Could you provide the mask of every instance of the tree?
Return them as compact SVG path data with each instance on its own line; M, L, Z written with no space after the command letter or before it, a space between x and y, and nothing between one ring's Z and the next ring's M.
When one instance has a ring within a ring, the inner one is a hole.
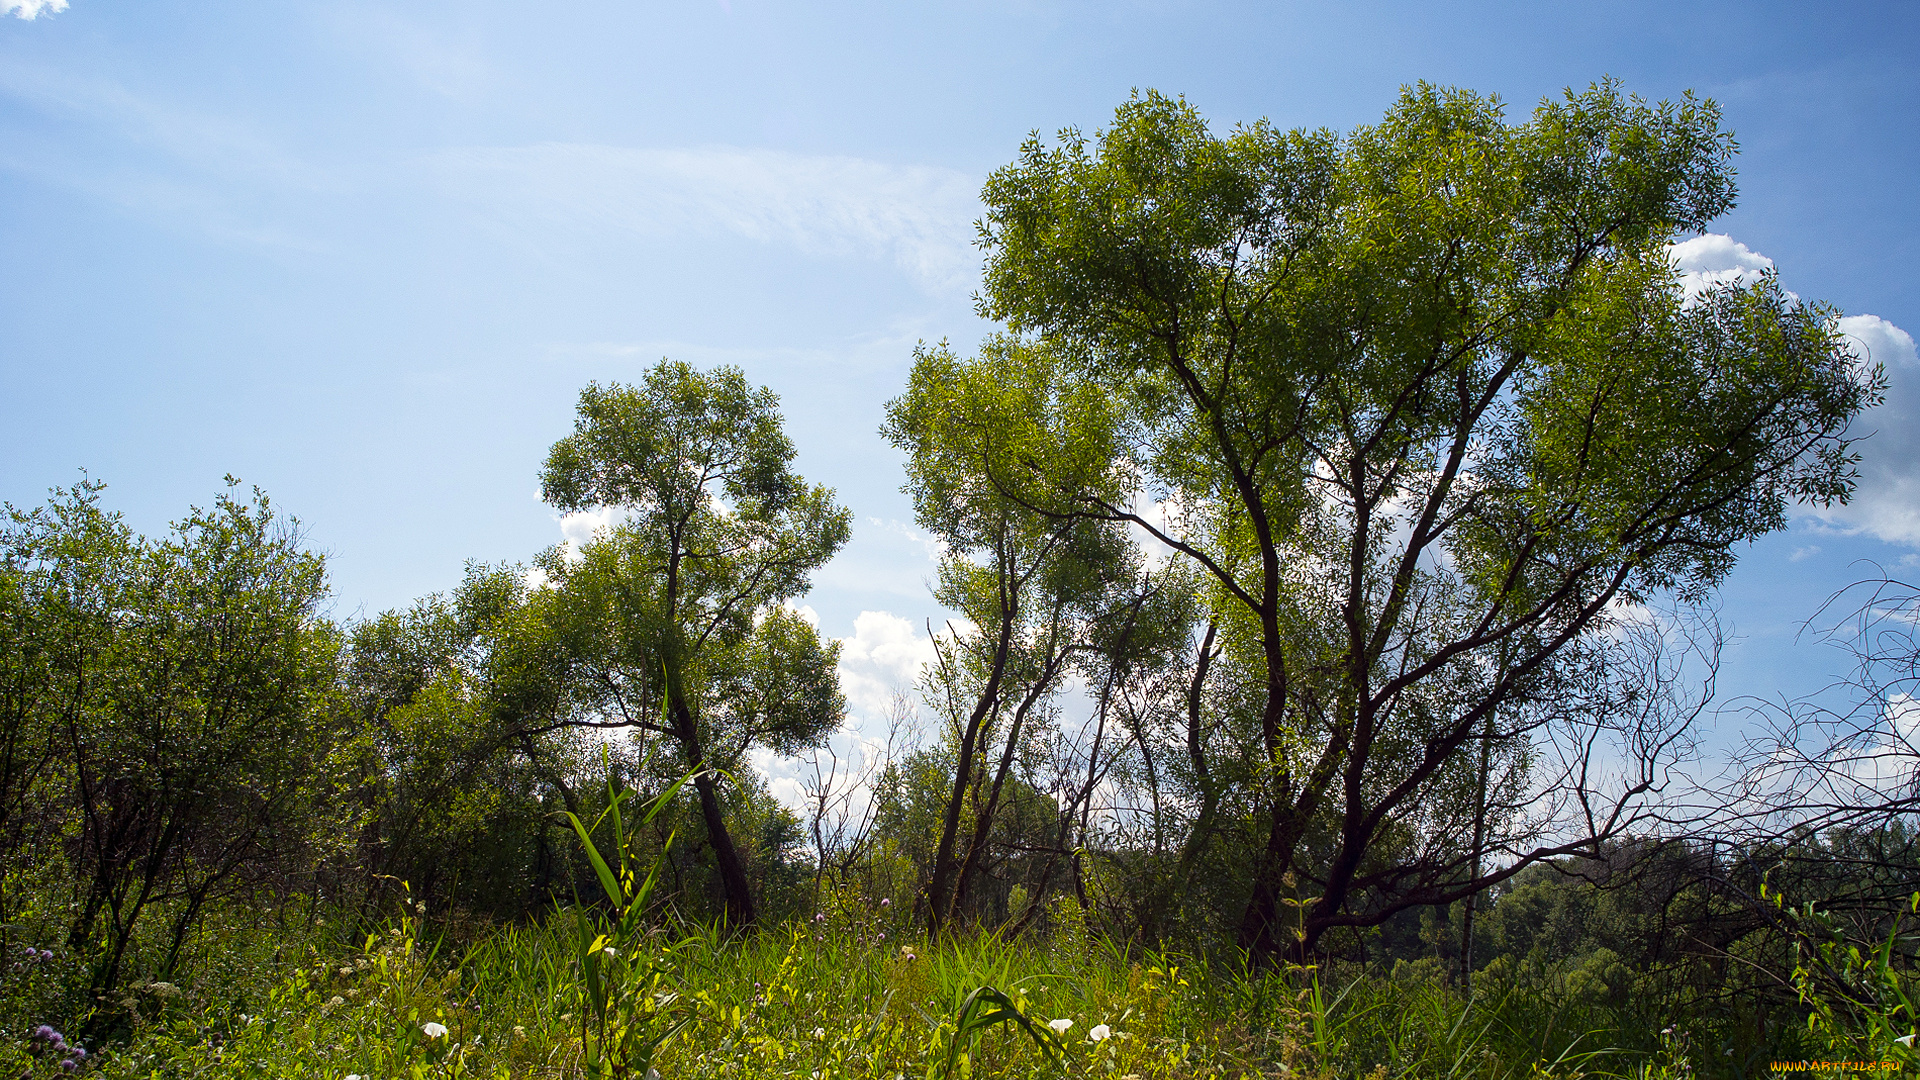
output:
M0 540L9 600L19 604L20 633L9 642L9 666L37 659L42 684L20 717L37 711L42 737L50 736L60 790L49 807L69 839L68 854L77 883L67 943L93 960L93 990L104 994L115 986L142 916L164 909L170 921L158 973L170 976L208 904L227 894L261 886L290 891L289 877L315 865L331 839L347 831L329 797L341 727L331 705L340 635L317 611L326 593L324 559L301 547L296 523L276 514L260 492L248 503L222 493L211 509L195 509L162 540L141 539L97 506L98 485L82 483L38 511L14 511Z
M589 813L574 797L581 781L601 768L600 750L587 733L563 726L540 734L527 731L529 695L516 694L530 679L511 665L528 619L529 592L520 567L471 565L453 596L434 595L352 626L342 686L362 736L358 793L364 818L357 863L364 905L403 882L411 899L511 919L573 893L576 845L558 810Z
M1648 600L1699 604L1734 564L1738 545L1784 525L1789 505L1846 500L1855 462L1842 431L1882 385L1840 342L1831 308L1792 297L1773 279L1684 296L1665 248L1733 205L1732 143L1710 101L1650 105L1606 83L1541 104L1526 123L1508 124L1498 100L1424 85L1406 90L1380 124L1348 133L1279 131L1262 121L1217 138L1186 102L1136 95L1093 142L1070 130L1051 148L1036 137L985 185L983 313L1048 346L1073 394L1103 390L1122 445L1098 484L1080 482L1011 447L982 468L1009 495L1050 517L1133 523L1206 572L1223 637L1263 684L1257 731L1259 844L1238 937L1257 957L1313 952L1329 929L1375 925L1411 905L1451 903L1552 854L1588 849L1632 824L1635 799L1660 783L1652 759L1675 746L1668 728L1625 732L1644 760L1609 796L1581 788L1562 801L1576 819L1488 833L1492 870L1478 874L1464 842L1481 744L1518 766L1548 725L1645 717L1643 694L1609 676L1607 632ZM1141 492L1163 501L1168 521L1135 509ZM1581 714L1558 707L1575 696L1592 702Z
M730 925L747 926L757 917L749 878L723 814L716 777L757 744L785 752L816 744L839 726L846 708L836 681L837 645L829 644L783 602L806 591L810 574L846 543L851 517L824 487L807 485L790 467L795 451L781 429L776 397L767 389L752 390L737 367L700 372L685 364L662 361L637 386L591 385L582 392L574 433L553 446L541 476L544 498L561 511L616 510L622 522L571 557L556 548L539 562L552 584L532 599L548 642L522 655L532 664L543 649L565 667L569 698L551 722L616 727L673 741L688 768L699 770L694 782L708 841L713 847Z
M995 475L985 466L1010 454L1034 463L1049 484L1098 488L1115 449L1113 424L1100 394L1078 393L1055 377L1055 360L1046 350L1009 339L994 339L978 360L962 361L945 348L919 350L907 393L889 403L883 434L909 455L907 492L914 496L917 521L947 545L935 598L963 615L968 625L936 640L939 663L931 674L930 701L946 723L954 764L921 911L935 936L961 914L971 880L982 864L1013 766L1040 729L1077 653L1085 650L1095 624L1112 614L1118 585L1131 579L1138 554L1114 525L1088 518L1035 513L1018 489L1033 473Z

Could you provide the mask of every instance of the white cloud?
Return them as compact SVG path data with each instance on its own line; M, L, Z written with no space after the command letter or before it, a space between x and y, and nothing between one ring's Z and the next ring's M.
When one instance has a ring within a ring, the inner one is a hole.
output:
M1850 430L1850 437L1863 438L1857 446L1861 456L1859 484L1849 505L1802 510L1816 525L1841 533L1870 535L1888 542L1920 546L1920 365L1912 335L1878 315L1862 314L1840 318L1837 325L1863 363L1883 365L1890 383L1885 403L1860 415ZM1705 234L1668 248L1687 299L1720 284L1752 284L1775 266L1771 259L1722 234ZM1804 547L1790 555L1795 562L1818 552L1818 547Z
M1888 542L1920 546L1920 360L1913 337L1897 326L1875 315L1856 315L1839 319L1839 327L1864 362L1883 365L1889 382L1885 403L1863 413L1850 430L1853 436L1864 437L1857 447L1861 454L1860 479L1856 493L1849 505L1809 511L1810 516L1842 532L1867 534Z
M625 509L614 507L606 507L596 510L571 512L558 519L562 536L562 555L568 562L575 562L582 558L582 548L594 539L624 522L629 514Z
M1856 353L1868 364L1884 364L1890 369L1900 368L1911 369L1920 363L1914 338L1899 327L1875 315L1845 316L1838 321L1839 330L1854 344Z
M1821 549L1818 545L1809 545L1796 548L1789 556L1789 561L1796 562L1810 558L1820 553Z
M532 230L727 233L766 243L787 245L811 254L892 260L927 288L944 292L970 288L979 261L969 241L978 211L976 180L953 170L924 166L900 166L848 157L719 146L678 149L646 149L590 144L548 143L522 147L452 149L433 155L428 164L452 194L485 207L490 216Z
M68 10L68 0L0 0L0 15L11 14L22 20L32 20L43 14L53 14Z
M947 550L947 543L938 537L921 533L912 526L895 519L883 520L869 517L869 523L889 533L897 535L920 548L928 561L937 563Z
M1752 284L1774 267L1773 261L1723 234L1706 234L1671 246L1669 253L1680 275L1684 295L1689 299L1714 286L1726 284Z
M839 639L842 648L839 669L841 686L852 712L858 717L877 718L886 713L896 691L912 691L924 666L936 659L933 643L909 620L884 611L863 611L855 619L855 635Z

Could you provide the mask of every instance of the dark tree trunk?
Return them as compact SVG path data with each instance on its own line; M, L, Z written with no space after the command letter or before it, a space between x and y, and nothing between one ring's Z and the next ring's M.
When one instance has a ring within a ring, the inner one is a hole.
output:
M724 894L725 922L729 929L743 929L757 922L757 912L750 884L737 848L726 825L713 772L705 760L697 729L684 701L676 699L672 706L677 736L683 747L692 768L699 770L694 782L708 839L714 851Z

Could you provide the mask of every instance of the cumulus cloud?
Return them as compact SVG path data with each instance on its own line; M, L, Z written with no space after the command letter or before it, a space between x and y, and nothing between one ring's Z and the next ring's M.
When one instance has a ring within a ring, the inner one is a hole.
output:
M1720 285L1754 283L1775 266L1773 261L1723 234L1706 234L1671 246L1668 251L1679 273L1684 295L1690 299L1710 288Z
M32 20L43 14L53 14L68 10L68 0L0 0L0 15L11 14L22 20Z
M559 545L561 557L567 562L572 563L582 560L584 546L627 520L628 512L620 508L608 507L596 510L571 512L558 519L562 538ZM529 566L522 575L524 583L531 589L547 588L552 582L547 572L536 566ZM812 609L808 608L803 611L803 618L811 614ZM817 625L817 617L808 621Z
M1859 484L1852 502L1845 506L1805 509L1806 519L1821 527L1842 533L1870 535L1889 542L1920 546L1920 365L1912 335L1878 315L1862 314L1840 318L1837 325L1863 363L1883 365L1889 380L1886 402L1860 416L1850 431L1862 456ZM1688 299L1718 284L1752 284L1774 267L1773 260L1724 234L1707 234L1670 246L1669 251ZM1817 546L1796 550L1796 560L1818 553Z
M725 233L818 254L892 260L930 290L968 289L978 260L968 241L979 210L974 178L944 168L893 165L856 158L720 146L679 149L648 149L589 144L546 143L526 147L453 149L436 154L428 163L451 194L485 207L491 217L534 230Z
M562 556L570 562L581 560L584 546L599 536L625 522L628 516L625 510L615 507L605 507L600 509L568 513L559 519L562 536Z
M863 611L855 618L855 634L839 640L842 648L839 669L841 686L856 717L877 718L886 712L896 691L911 691L925 666L936 658L933 644L912 621L885 611Z
M1885 402L1861 415L1849 433L1864 440L1857 445L1861 455L1859 487L1850 504L1809 512L1818 522L1841 531L1870 535L1892 543L1920 546L1920 362L1914 338L1901 328L1873 314L1842 317L1839 327L1863 362L1883 365L1889 383Z

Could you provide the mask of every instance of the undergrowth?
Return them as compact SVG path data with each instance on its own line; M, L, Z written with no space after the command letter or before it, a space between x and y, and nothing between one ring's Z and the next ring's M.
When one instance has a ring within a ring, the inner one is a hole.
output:
M1715 1045L1608 1006L1556 997L1549 984L1484 985L1471 997L1427 974L1297 969L1260 974L1115 946L1075 929L1077 907L1065 900L1052 937L1043 943L958 936L931 945L885 904L847 895L827 904L812 918L732 941L699 927L668 930L660 921L622 944L648 980L631 1004L667 1034L650 1060L626 1067L594 1066L579 943L604 929L608 918L586 909L557 912L539 924L494 929L457 948L416 910L359 933L328 925L255 941L252 963L231 962L222 982L138 984L115 1006L123 1036L77 1063L74 1073L124 1078L457 1078L623 1076L776 1078L1104 1077L1119 1080L1183 1077L1655 1077L1763 1075L1770 1062L1720 1053ZM0 1077L69 1075L24 1029L0 1050ZM1803 1040L1804 1056L1818 1056L1819 1044Z

